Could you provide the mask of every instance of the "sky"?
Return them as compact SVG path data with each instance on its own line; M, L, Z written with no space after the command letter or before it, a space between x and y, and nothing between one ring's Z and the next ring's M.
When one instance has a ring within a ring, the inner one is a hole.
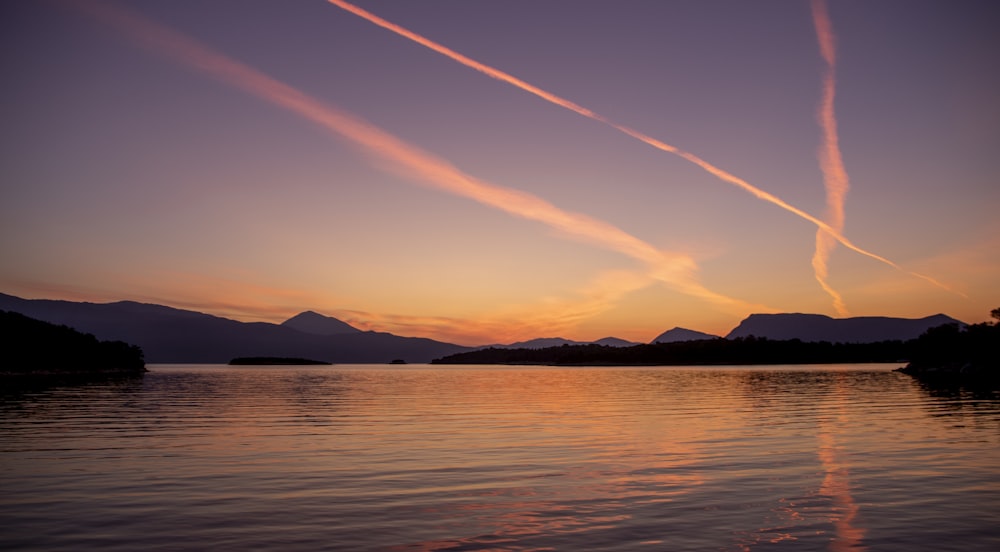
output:
M85 2L51 1L0 4L3 85L0 89L0 292L22 297L101 302L131 300L169 305L247 321L279 322L310 309L366 329L473 345L557 336L584 341L610 336L644 342L675 326L724 335L750 313L787 312L917 318L941 312L970 323L985 321L1000 299L1000 36L1000 4L988 0L934 1L546 0L355 0L255 0Z

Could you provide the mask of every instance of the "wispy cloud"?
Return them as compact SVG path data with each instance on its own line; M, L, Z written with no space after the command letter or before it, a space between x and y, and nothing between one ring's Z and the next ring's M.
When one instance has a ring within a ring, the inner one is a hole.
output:
M691 153L623 125L618 124L595 112L498 69L472 59L449 48L343 0L326 0L332 4L443 55L459 63L535 95L547 101L604 124L660 150L674 154L694 164L723 181L734 185L762 200L773 204L814 224L827 235L849 249L947 290L955 292L952 288L930 277L906 270L890 260L857 246L842 234L840 230L773 195Z
M246 65L225 56L192 39L125 9L102 3L73 3L75 7L122 32L137 43L186 66L191 67L292 112L340 137L377 161L379 166L425 186L467 198L518 217L539 222L569 238L622 254L644 264L647 276L681 292L729 309L744 310L755 306L708 289L698 281L698 264L687 254L662 251L617 227L583 214L566 211L530 193L489 183L464 173L446 161L405 142L362 120L309 96Z
M843 232L845 221L845 202L849 187L849 179L840 150L835 110L836 74L836 44L825 0L812 0L812 11L815 28L822 56L825 62L821 102L816 114L822 131L822 141L818 153L826 191L826 222L838 232ZM828 260L837 243L834 237L822 228L816 233L816 247L812 262L816 278L820 285L833 299L835 309L842 317L849 314L843 298L828 282Z

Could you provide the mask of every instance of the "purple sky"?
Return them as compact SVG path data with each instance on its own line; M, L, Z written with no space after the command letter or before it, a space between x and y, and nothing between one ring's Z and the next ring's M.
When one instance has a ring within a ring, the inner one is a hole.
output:
M246 320L279 321L310 308L363 327L471 344L555 335L584 340L612 335L645 342L674 325L724 334L752 311L838 313L812 272L817 226L711 175L697 166L460 64L324 1L157 1L113 3L379 129L497 190L516 190L621 232L692 265L679 286L636 256L538 219L443 189L296 113L178 60L63 2L10 2L0 5L4 79L0 214L0 291L26 297L103 301L129 299L169 304ZM1000 181L1000 32L1000 5L994 1L832 1L828 7L837 50L835 111L841 152L850 183L843 234L855 244L898 265L902 271L839 246L829 258L829 284L842 296L849 314L918 317L941 312L975 323L1000 304ZM683 149L818 218L825 217L824 176L816 156L823 137L817 115L825 72L809 2L681 1L357 1L359 7L651 137ZM725 301L691 292L690 281ZM908 272L932 277L954 291L948 291Z

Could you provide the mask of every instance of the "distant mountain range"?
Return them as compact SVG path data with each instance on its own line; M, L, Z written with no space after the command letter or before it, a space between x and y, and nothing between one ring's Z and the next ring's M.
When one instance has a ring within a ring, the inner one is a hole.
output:
M495 348L508 348L512 349L516 348L537 349L553 347L557 347L565 345L580 345L593 344L617 347L626 347L638 344L637 343L614 337L608 337L590 342L584 342L565 339L560 337L554 338L540 338L508 344L496 344L488 346Z
M468 347L422 338L404 337L382 332L362 331L340 320L311 311L305 311L279 324L259 322L241 322L198 312L129 301L102 304L38 299L33 301L0 293L0 310L16 312L44 321L68 326L93 335L102 340L119 340L141 346L149 363L225 363L236 357L300 357L335 363L386 363L396 360L417 363L483 347ZM791 339L852 343L913 339L931 327L960 321L941 314L919 319L864 317L840 319L808 314L753 314L743 321L726 338L754 336L778 340ZM609 336L593 342L581 342L560 338L543 338L492 347L537 349L567 345L595 344L615 347L630 347L635 343ZM682 328L672 328L651 341L664 343L720 338L713 335Z
M0 293L0 310L13 311L44 321L68 326L106 340L119 340L142 347L147 363L226 363L237 357L300 357L336 363L386 363L396 360L419 363L471 349L466 347L423 338L402 337L386 333L359 330L339 320L312 312L302 313L281 324L238 321L170 307L127 301L103 304L48 300L27 300Z

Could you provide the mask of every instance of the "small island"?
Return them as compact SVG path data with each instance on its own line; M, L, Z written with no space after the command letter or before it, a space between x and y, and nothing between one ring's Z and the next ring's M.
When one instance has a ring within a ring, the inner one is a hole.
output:
M64 325L56 325L13 312L0 311L0 335L3 339L4 361L0 376L8 381L25 379L38 380L60 380L115 376L139 376L146 372L143 352L139 347L120 341L100 341L94 335L83 333Z
M331 365L332 363L323 361L294 357L279 357L262 356L258 357L238 357L229 361L228 365L251 365L255 366L276 365Z

